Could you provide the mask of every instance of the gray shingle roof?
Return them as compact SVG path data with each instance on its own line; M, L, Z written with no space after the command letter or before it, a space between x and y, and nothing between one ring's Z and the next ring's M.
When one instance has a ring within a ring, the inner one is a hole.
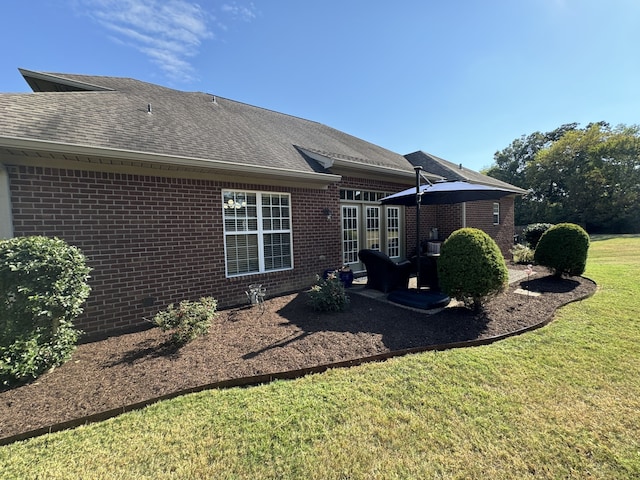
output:
M457 164L422 151L417 151L404 156L413 166L421 166L424 170L443 177L449 180L454 180L465 181L507 189L523 194L527 191L510 184L464 167L462 164Z
M322 166L301 153L296 146L355 160L358 164L390 168L411 173L413 169L403 156L319 123L199 92L184 92L128 78L21 71L36 93L0 95L0 136L139 152L286 169L299 172L326 172Z

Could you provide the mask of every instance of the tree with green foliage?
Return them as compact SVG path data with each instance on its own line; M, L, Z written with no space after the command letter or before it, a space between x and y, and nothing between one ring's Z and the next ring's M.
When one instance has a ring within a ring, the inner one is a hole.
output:
M545 202L547 216L557 222L562 221L576 223L594 233L636 229L640 226L637 206L640 201L640 139L638 127L612 129L601 124L592 124L587 129L570 131L550 146L537 154L534 162L529 162L527 175L532 187Z
M582 225L591 233L609 232L613 233L640 232L640 212L637 206L640 202L640 129L636 126L629 127L622 125L612 129L605 121L587 125L584 129L578 129L575 124L568 124L546 134L535 133L517 140L504 150L495 154L495 165L485 172L489 175L529 190L529 194L516 201L515 222L520 225L540 222L551 223L571 222Z
M503 291L508 284L508 270L503 256L497 244L487 233L475 228L462 228L452 233L441 246L441 252L438 262L438 275L440 287L448 296L461 300L475 311L481 310L487 298Z
M577 128L577 123L565 124L554 130L546 133L536 132L529 135L524 135L514 141L506 148L493 154L495 164L482 173L524 189L530 188L526 173L528 165L533 162L537 153L551 145L566 133ZM518 196L515 200L515 224L522 225L538 222L537 203L525 197Z

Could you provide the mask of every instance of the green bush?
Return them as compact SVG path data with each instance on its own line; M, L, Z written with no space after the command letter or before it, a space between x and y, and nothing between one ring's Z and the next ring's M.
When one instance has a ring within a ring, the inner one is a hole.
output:
M324 312L337 312L345 310L349 303L349 298L346 293L344 285L340 280L337 274L333 271L324 279L318 276L316 283L308 292L308 303L315 311Z
M547 223L536 223L527 225L523 230L522 234L527 244L531 249L535 250L540 238L547 230L553 226L553 224Z
M562 223L554 226L547 230L542 236L535 251L534 259L537 264L550 268L556 276L560 276L564 274L573 276L580 275L585 271L589 245L590 241L587 232L581 227L575 224L569 223Z
M171 304L166 309L159 312L153 318L152 323L159 327L164 331L170 330L173 331L171 339L174 344L181 346L208 332L213 319L217 314L217 300L211 297L204 297L197 301L192 301L184 300L177 305Z
M510 251L512 255L514 263L519 264L530 264L534 262L534 250L525 245L519 244L515 244Z
M464 302L466 306L471 307L477 311L482 309L483 304L487 298L503 291L508 284L508 270L503 256L496 242L487 234L479 229L471 228L463 228L452 233L441 246L441 254L438 260L438 276L441 289L448 295Z
M76 248L57 238L35 237L21 237L0 241L0 380L4 386L37 377L43 372L68 360L76 345L80 332L73 327L73 321L83 310L83 305L90 292L88 282L90 268L86 265L84 255Z

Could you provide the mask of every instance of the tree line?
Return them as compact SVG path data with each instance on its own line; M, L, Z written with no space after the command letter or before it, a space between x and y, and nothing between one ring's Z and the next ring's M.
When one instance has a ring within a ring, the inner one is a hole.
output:
M528 194L516 199L515 208L515 225L570 222L583 226L590 233L640 233L640 127L620 125L612 128L607 122L597 122L580 129L577 123L565 124L554 130L546 133L538 132L521 136L504 149L494 154L494 165L482 173L528 190Z

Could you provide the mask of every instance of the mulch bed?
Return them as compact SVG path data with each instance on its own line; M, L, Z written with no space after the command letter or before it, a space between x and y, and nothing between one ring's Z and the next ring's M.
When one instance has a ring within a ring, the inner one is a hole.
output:
M559 279L540 274L530 279L511 285L508 291L490 300L483 314L477 315L462 307L449 307L435 314L411 310L353 293L348 311L335 314L318 314L307 306L305 292L268 299L263 307L245 307L220 311L208 335L176 350L169 342L169 334L155 328L80 345L69 362L31 383L0 392L0 443L6 443L17 435L115 409L125 410L127 406L221 381L290 371L404 351L460 342L483 341L532 327L550 319L557 308L570 302L584 298L595 292L597 286L591 281L581 277ZM543 293L538 297L514 294L516 287Z

